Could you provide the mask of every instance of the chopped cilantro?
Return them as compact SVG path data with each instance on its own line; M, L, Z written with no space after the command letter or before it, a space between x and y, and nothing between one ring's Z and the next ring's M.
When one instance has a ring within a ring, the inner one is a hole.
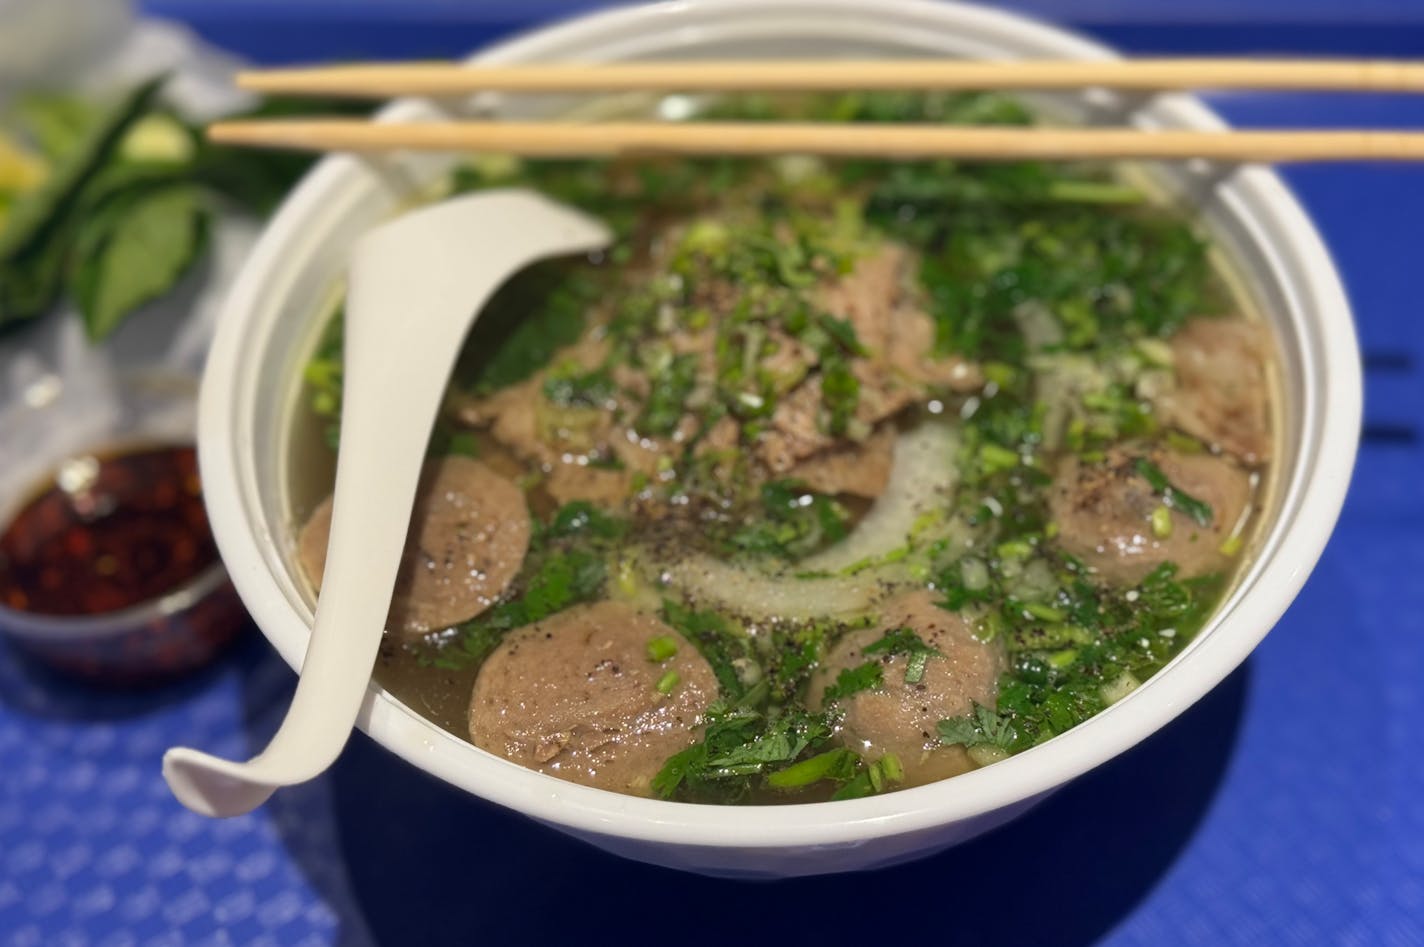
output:
M765 484L761 487L759 508L749 512L748 521L734 532L726 541L730 551L761 555L770 555L789 560L797 559L843 538L846 534L847 511L832 498L810 492L795 481L779 480Z
M494 649L507 631L542 620L573 605L593 600L602 595L606 576L606 566L601 556L584 550L574 550L551 554L523 581L523 593L502 602L461 626L452 646L443 646L434 659L462 666L482 660Z
M642 433L655 436L664 436L672 433L685 413L687 400L696 384L697 358L692 354L675 355L663 371L653 377L651 391L637 424L637 429Z
M478 456L479 450L478 441L472 432L464 431L452 432L447 443L447 450L449 454L457 456L474 457Z
M481 661L496 649L508 629L487 624L483 625L471 623L462 630L455 646L457 650L449 650L436 656L433 663L446 669L456 670L471 664Z
M865 654L883 654L889 656L903 654L908 656L909 660L904 677L904 682L913 684L918 683L923 679L927 661L931 656L941 656L940 652L926 644L912 629L903 627L887 631L883 637L863 649Z
M863 691L875 689L883 684L883 668L878 662L870 661L852 668L842 669L833 683L825 688L822 699L826 705L847 698Z
M682 798L691 801L733 802L746 797L753 787L750 776L761 780L764 774L784 768L808 750L817 750L829 740L832 732L831 720L825 716L792 710L771 715L724 701L718 701L708 708L703 740L669 759L652 781L652 789L661 799Z
M974 702L972 712L969 716L942 720L936 725L941 744L947 746L962 745L969 748L983 744L991 745L1007 751L1013 748L1017 734L1009 717L1002 717L993 710Z
M808 746L829 736L831 728L826 720L818 716L793 711L784 714L754 738L738 745L724 748L714 754L709 754L708 765L726 775L743 775L749 772L761 772L767 764L795 760Z
M817 317L816 323L826 334L847 356L864 356L868 354L866 350L859 340L853 325L848 320L842 319L823 313Z
M1171 483L1163 471L1149 460L1139 457L1134 461L1134 468L1162 498L1167 507L1180 510L1194 521L1198 526L1209 527L1213 519L1213 511L1210 505L1193 497Z
M601 593L606 575L605 561L596 555L578 549L551 557L530 580L520 601L521 605L516 624L528 624L542 619L573 604L591 599Z
M606 406L617 393L617 388L607 367L603 366L589 371L579 371L577 367L556 369L547 376L543 385L543 392L547 400L560 407L600 408Z
M1104 685L1125 673L1143 681L1159 670L1202 625L1221 591L1221 577L1213 575L1178 581L1175 566L1164 562L1132 589L1101 589L1069 574L1058 594L1058 607L1065 612L1071 624L1047 627L1008 609L995 613L1007 627L1012 671L1001 679L997 713L1012 720L1016 735L1007 749L1016 752L1061 733L1106 707Z
M663 602L663 618L670 625L682 633L698 650L711 666L723 696L735 700L743 697L748 689L737 669L738 661L745 666L752 658L751 646L746 636L736 630L725 617L715 612L699 612L670 599Z
M797 700L814 670L819 666L825 644L838 633L863 624L865 620L848 625L825 620L799 624L783 624L771 630L772 654L768 659L767 676L769 687L768 697L773 703L788 704Z
M624 535L629 525L627 521L600 510L587 501L573 501L559 508L553 516L544 534L547 538L562 538L580 534L607 540L619 539Z

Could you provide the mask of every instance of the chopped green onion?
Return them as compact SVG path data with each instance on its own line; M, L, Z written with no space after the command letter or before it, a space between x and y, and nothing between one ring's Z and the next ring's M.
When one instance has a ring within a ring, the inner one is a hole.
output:
M1023 610L1031 616L1047 622L1062 622L1067 617L1062 610L1042 603L1031 602L1023 604Z
M1144 194L1134 187L1116 182L1062 179L1049 182L1047 195L1053 200L1068 203L1109 204L1138 204L1145 200Z
M767 783L774 788L783 789L804 787L825 779L846 780L854 776L859 757L854 752L844 748L836 748L809 758L767 776Z
M1151 513L1151 524L1153 535L1158 539L1164 540L1170 537L1172 532L1171 510L1165 506L1158 506Z
M1203 453L1205 449L1201 442L1189 436L1174 430L1168 430L1164 436L1164 440L1168 447L1179 453L1188 454L1198 454Z
M1032 554L1033 548L1032 544L1026 540L1011 540L1000 544L995 551L1000 559L1013 561L1026 559Z
M989 474L1010 470L1018 466L1020 462L1020 454L994 443L985 443L980 446L978 457L980 466L984 473Z
M1134 463L1134 468L1149 484L1154 491L1162 493L1170 488L1170 483L1164 472L1154 464L1145 458L1137 458Z
M1174 358L1170 345L1161 339L1148 337L1136 340L1135 347L1138 352L1150 365L1160 368L1170 368L1174 363ZM1169 432L1168 436L1169 440L1173 432Z
M1001 362L988 362L981 366L982 373L987 380L1001 389L1006 389L1012 386L1018 374L1016 369L1011 365Z
M619 560L614 578L614 587L615 595L625 600L632 600L637 596L642 586L641 576L637 567L636 561L630 556L624 556ZM650 660L661 660L652 657L650 652Z
M661 693L665 695L669 694L677 687L680 682L680 675L674 670L670 670L659 679L656 685L656 689Z
M983 767L1007 758L1010 754L1005 750L995 745L987 743L980 743L968 747L966 753L976 767Z
M1138 688L1141 682L1130 672L1125 671L1109 682L1101 687L1100 691L1104 704L1111 705L1116 703Z
M917 650L910 654L904 678L906 683L915 684L923 680L928 658L932 652L925 650Z
M903 778L903 769L898 758L891 754L887 755L869 765L843 786L831 797L834 801L859 798L883 792L891 784Z
M1243 538L1239 533L1231 536L1222 542L1219 548L1220 553L1228 557L1234 557L1240 552L1244 544Z
M676 640L671 636L664 635L650 639L647 643L646 650L649 660L660 663L674 656L679 649Z
M1016 650L1053 650L1067 647L1084 646L1090 645L1095 639L1093 633L1082 627L1066 623L1050 623L1039 626L1020 627L1011 631L1011 641Z
M965 589L974 592L983 591L989 587L991 579L987 565L980 559L972 557L966 557L960 564L961 577Z

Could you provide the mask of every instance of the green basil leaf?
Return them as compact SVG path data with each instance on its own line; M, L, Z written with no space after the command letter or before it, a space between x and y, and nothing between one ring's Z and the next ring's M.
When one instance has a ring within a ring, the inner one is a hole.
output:
M156 79L136 88L88 132L68 154L59 156L55 169L44 185L17 201L4 232L0 234L0 261L11 261L31 251L65 223L65 212L71 207L86 184L108 161L128 130L149 108L163 81Z
M179 185L150 192L94 226L100 236L86 240L87 252L77 261L73 281L75 296L91 339L100 340L113 332L130 312L168 292L198 257L206 241L210 216L196 187Z
M34 318L53 306L62 288L68 264L68 256L83 219L81 195L92 179L111 161L127 130L148 110L163 80L156 79L135 89L101 118L69 153L61 156L45 184L15 201L0 237L0 324Z
M89 99L67 93L36 93L23 96L15 103L13 110L16 122L23 132L44 155L52 161L61 161L74 152L103 119L103 108Z

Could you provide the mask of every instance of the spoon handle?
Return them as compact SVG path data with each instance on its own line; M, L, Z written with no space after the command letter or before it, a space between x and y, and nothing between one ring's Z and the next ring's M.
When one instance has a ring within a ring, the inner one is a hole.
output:
M600 225L532 194L494 191L448 202L403 217L363 238L353 255L346 306L343 404L328 555L313 628L292 705L268 748L247 764L234 763L180 747L165 755L164 772L174 793L188 807L212 816L240 814L260 805L276 787L305 781L323 772L339 754L366 701L375 698L368 685L390 604L430 433L463 339L480 308L508 277L534 260L603 246L608 236ZM525 219L503 230L488 226L490 215ZM485 226L471 228L471 205L476 205ZM470 243L471 232L496 235L477 246ZM566 216L566 227L551 226L554 211ZM534 209L545 217L530 223Z

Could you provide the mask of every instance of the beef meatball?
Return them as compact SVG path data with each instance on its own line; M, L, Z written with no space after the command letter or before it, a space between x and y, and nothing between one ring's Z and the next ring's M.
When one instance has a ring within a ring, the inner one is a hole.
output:
M708 662L672 629L653 616L616 601L576 606L511 633L485 662L475 682L469 709L469 736L476 745L526 767L570 781L622 793L650 795L650 782L669 758L698 740L705 710L718 693L716 678ZM670 638L678 644L676 654L662 662L649 658L648 643L655 638Z
M919 590L893 598L882 607L876 627L850 633L837 643L811 681L808 705L819 710L825 689L844 671L874 660L882 665L883 685L841 700L844 716L839 728L839 739L869 762L894 752L903 767L905 786L921 785L973 769L963 746L940 746L937 730L939 720L969 715L974 702L992 708L996 700L997 680L1005 665L1001 646L978 639L964 616L939 607L936 592ZM908 655L866 655L863 650L898 628L910 628L938 654L928 659L920 682L905 682Z
M388 628L412 636L447 628L481 613L495 602L520 570L528 547L531 525L523 494L517 485L477 460L453 456L429 462L422 474L406 546L388 617ZM331 523L332 500L329 496L311 515L298 538L298 558L309 581L320 590Z
M1170 340L1177 383L1154 400L1165 422L1233 455L1248 465L1269 461L1271 444L1265 360L1270 344L1266 328L1239 318L1197 318L1186 323Z
M1100 463L1086 463L1071 455L1060 462L1050 493L1050 512L1059 529L1058 544L1109 583L1124 586L1134 584L1163 562L1176 563L1181 577L1197 576L1225 568L1229 563L1220 546L1232 533L1250 500L1252 488L1249 474L1224 457L1128 446L1110 449ZM1164 536L1154 532L1152 516L1165 502L1139 470L1137 460L1146 459L1157 466L1172 485L1211 507L1211 523L1202 527L1178 507L1169 511L1170 532Z

